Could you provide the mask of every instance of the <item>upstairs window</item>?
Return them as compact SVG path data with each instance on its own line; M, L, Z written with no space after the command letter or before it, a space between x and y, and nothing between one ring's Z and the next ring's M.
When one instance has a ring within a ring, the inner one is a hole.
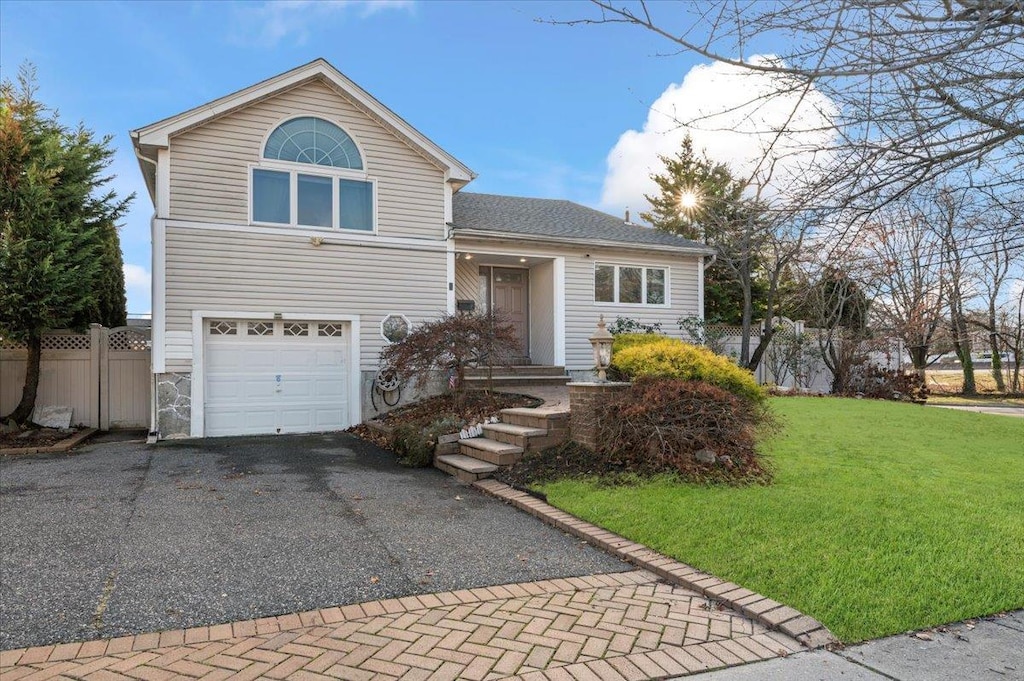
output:
M666 304L666 292L667 270L663 268L621 265L609 265L597 264L595 268L595 303L604 303L661 306Z
M256 223L366 231L373 231L375 222L375 183L366 176L362 157L356 144L346 132L331 122L313 117L301 117L287 121L276 128L268 138L264 148L262 162L252 168L251 186L252 221Z

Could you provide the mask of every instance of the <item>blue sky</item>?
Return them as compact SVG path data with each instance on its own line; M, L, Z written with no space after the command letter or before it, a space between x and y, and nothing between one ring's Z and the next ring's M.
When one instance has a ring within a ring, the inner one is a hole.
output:
M591 6L581 3L420 1L311 3L22 2L6 0L0 4L0 70L4 79L14 78L20 64L30 60L38 69L39 98L70 123L81 121L98 133L114 135L116 189L138 195L121 233L128 280L129 312L149 312L149 218L153 210L132 152L128 131L185 110L322 56L480 175L470 191L569 199L618 213L628 204L635 214L644 208L640 186L609 187L609 154L621 159L616 175L647 178L656 152L672 153L679 137L662 129L643 131L656 101L672 107L715 98L713 80L681 85L698 61L692 55L658 56L671 48L662 40L639 29L621 26L562 26L538 21L592 16Z

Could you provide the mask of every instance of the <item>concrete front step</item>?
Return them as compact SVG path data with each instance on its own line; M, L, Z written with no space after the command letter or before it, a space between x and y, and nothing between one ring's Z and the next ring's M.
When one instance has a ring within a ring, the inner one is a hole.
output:
M466 482L473 482L491 476L499 467L495 465L469 456L459 454L450 454L435 457L434 466L446 473Z
M560 386L568 384L572 379L567 376L543 376L505 375L494 375L490 381L492 385L496 387L547 386ZM478 388L486 388L489 380L484 376L471 377L467 376L465 380L467 387L471 389Z
M521 458L525 448L483 437L460 439L460 454L479 459L498 466L510 466Z
M500 412L502 422L509 424L552 431L553 430L564 430L568 428L569 411L564 409L554 409L517 407L504 409Z
M494 424L484 424L483 431L486 438L521 447L526 451L539 451L562 442L569 436L566 428L548 430L540 428L504 423L496 423Z
M514 365L510 366L495 366L490 368L493 376L548 376L561 377L566 375L566 369L562 366L538 365ZM474 367L466 370L465 374L467 378L474 377L486 377L488 372L488 367Z

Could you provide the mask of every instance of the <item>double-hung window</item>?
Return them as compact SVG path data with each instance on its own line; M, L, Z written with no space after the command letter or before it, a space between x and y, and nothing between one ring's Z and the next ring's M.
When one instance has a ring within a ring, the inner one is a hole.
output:
M361 154L351 137L336 124L314 117L300 117L286 121L272 132L264 147L261 162L252 168L251 185L251 210L253 223L366 231L373 231L375 227L375 183L366 174Z
M595 268L594 297L596 303L605 303L664 306L667 302L667 269L660 267L649 267L637 265L613 265L597 264Z

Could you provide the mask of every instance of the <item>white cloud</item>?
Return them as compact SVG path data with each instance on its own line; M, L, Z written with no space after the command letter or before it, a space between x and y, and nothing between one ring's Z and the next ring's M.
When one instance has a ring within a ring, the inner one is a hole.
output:
M271 0L259 3L243 3L236 7L234 25L229 39L236 43L268 47L274 47L287 38L299 45L305 44L309 38L311 31L330 18L342 17L350 13L359 18L366 18L387 10L411 10L414 6L413 0L300 0L280 1Z
M777 76L714 62L692 68L680 83L672 83L651 106L642 130L626 130L609 154L601 201L602 208L617 214L628 205L635 215L649 207L644 194L654 195L658 189L649 176L664 170L658 156L670 156L677 153L688 131L692 137L696 151L704 150L714 161L728 163L736 177L747 178L756 173L762 179L772 163L759 163L762 159L775 160L774 170L767 189L770 194L782 191L802 173L813 157L809 150L827 147L833 136L831 122L837 114L837 108L827 97L812 88L801 100L799 91L779 93L783 84ZM750 62L774 60L772 56L755 56ZM776 140L777 131L786 126L788 131ZM771 93L775 96L758 101Z
M133 313L149 312L151 305L151 274L147 268L136 264L124 263L123 266L128 312Z

